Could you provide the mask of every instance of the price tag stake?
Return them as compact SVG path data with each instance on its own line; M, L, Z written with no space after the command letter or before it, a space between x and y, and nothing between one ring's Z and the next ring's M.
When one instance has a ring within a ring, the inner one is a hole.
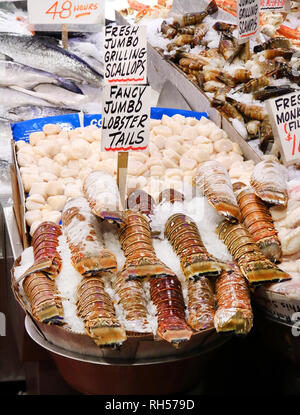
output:
M128 163L128 159L129 153L127 152L119 152L118 155L117 176L117 184L119 189L121 201L124 210L126 207L125 203L126 197L126 191L127 177Z

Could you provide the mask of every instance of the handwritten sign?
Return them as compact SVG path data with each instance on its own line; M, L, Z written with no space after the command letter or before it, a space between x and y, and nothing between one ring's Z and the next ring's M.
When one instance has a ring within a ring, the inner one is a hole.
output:
M237 3L238 32L238 37L239 43L244 43L259 32L259 12L260 0L238 0Z
M278 140L282 151L283 162L288 165L300 162L300 92L295 92L276 98L271 99L267 101L267 108L270 118L275 140Z
M142 84L147 83L147 35L145 26L106 26L104 30L105 39L104 42L104 63L105 67L104 72L105 84Z
M101 151L120 151L124 152L129 151L146 150L148 146L149 142L150 94L150 87L143 85L114 85L103 87L102 129Z
M280 11L284 10L285 6L285 0L261 0L260 3L260 11L268 11L266 10L273 11Z
M104 20L104 0L44 0L40 1L34 0L28 0L28 6L29 20L31 24L102 24Z

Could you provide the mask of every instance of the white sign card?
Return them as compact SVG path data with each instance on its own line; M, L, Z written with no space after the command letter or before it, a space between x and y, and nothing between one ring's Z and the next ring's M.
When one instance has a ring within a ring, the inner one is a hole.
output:
M300 92L294 92L289 94L268 100L266 104L272 127L275 140L278 140L281 148L283 160L286 165L296 164L300 162Z
M104 5L104 0L28 0L28 6L29 22L36 25L43 24L103 24L105 12Z
M149 144L150 97L150 87L145 85L110 85L103 88L102 121L102 128L101 151L124 152L131 151L146 150Z
M238 30L238 37L239 43L244 43L259 32L259 12L260 0L237 0L237 8Z
M281 11L285 9L285 0L260 0L260 11Z
M106 26L104 30L104 79L106 85L123 84L143 84L147 83L147 30L145 26L129 25L125 26Z

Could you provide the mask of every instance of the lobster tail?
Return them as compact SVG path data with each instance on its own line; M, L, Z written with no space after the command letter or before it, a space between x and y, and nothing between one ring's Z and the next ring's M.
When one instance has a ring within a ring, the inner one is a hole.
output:
M157 309L158 326L157 335L177 347L182 343L188 341L192 335L192 331L185 320L185 308L181 285L181 284L177 277L173 276L174 277L155 278L150 280L150 294L153 302Z

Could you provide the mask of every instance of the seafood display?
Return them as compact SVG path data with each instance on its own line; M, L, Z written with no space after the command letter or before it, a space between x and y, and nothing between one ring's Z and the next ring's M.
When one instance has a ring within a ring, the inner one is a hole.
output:
M134 280L127 280L123 272L119 272L117 276L113 281L113 287L117 296L119 297L119 304L121 304L124 310L127 323L130 322L132 326L132 331L136 331L137 327L139 332L151 332L148 320L147 301L145 291L143 287L142 281L136 279Z
M255 194L251 188L241 184L235 183L234 188L241 213L241 217L242 221L265 256L275 262L279 262L282 255L281 244L279 240L277 232L275 229L271 214L267 205L258 197Z
M58 238L61 234L61 230L59 226L52 222L44 222L38 226L33 235L32 239L32 243L34 255L34 265L26 271L26 275L38 270L44 272L42 273L52 280L54 280L60 271L61 267L61 260L59 252L57 251L58 243Z
M174 272L169 269L164 263L157 258L152 242L150 225L146 217L141 213L128 210L123 213L123 221L120 226L119 237L120 243L123 250L126 261L122 271L122 273L127 280L142 279L144 278L175 277Z
M62 113L71 112L96 112L101 93L103 74L103 57L101 48L103 39L102 33L78 34L69 33L69 45L68 50L63 49L58 36L53 33L43 32L36 34L28 21L28 13L16 4L3 2L0 6L0 57L1 91L0 116L11 122L27 120L33 118L32 107L38 106L41 112L45 110L48 115L55 115L59 109ZM19 107L24 108L15 120L15 112L19 112Z
M176 276L168 276L161 278L154 278L150 280L150 294L153 302L157 309L158 325L157 334L164 339L171 343L177 348L180 344L180 343L188 341L192 335L192 331L185 320L185 306L180 282Z
M239 45L236 20L236 2L232 1L229 8L225 7L226 11L230 13L227 18L225 12L219 13L217 6L222 7L228 3L221 1L212 2L204 1L196 10L196 3L188 3L188 7L192 8L193 13L184 13L180 5L176 4L182 14L172 11L166 20L147 21L149 42L164 58L168 59L178 67L187 77L193 83L202 90L211 106L216 108L225 119L229 121L238 133L246 140L256 140L248 144L259 152L272 153L279 157L278 149L273 145L274 139L270 122L265 107L265 100L296 91L299 86L299 77L296 69L299 63L299 59L296 53L299 46L299 32L281 24L284 18L288 19L288 13L262 13L261 18L262 34L255 39L251 39L249 57L245 52L245 44ZM256 121L255 129L252 121Z
M250 183L254 190L257 196L264 201L271 204L282 206L286 206L288 197L287 190L287 172L286 168L282 165L274 158L267 158L256 165L251 176Z
M205 276L201 276L197 281L188 280L188 322L191 327L196 331L200 331L205 329L214 327L215 303L215 296L212 282L209 278Z
M98 346L107 347L116 347L121 345L126 339L126 332L116 318L114 306L111 298L105 290L104 283L101 276L84 277L77 290L77 308L79 316L84 321L86 332L95 342Z
M173 214L168 220L165 226L165 234L180 259L181 268L183 273L187 279L191 279L196 281L203 276L207 277L220 274L222 270L222 265L211 255L207 251L202 241L196 225L188 216L181 214Z
M111 178L117 176L117 154L101 153L101 129L94 125L67 131L58 124L46 124L41 131L32 132L29 137L29 141L18 140L15 145L22 183L26 194L26 210L25 219L32 235L39 224L48 220L59 223L61 219L61 212L69 198L80 197L86 194L91 206L100 217L106 213L102 209L104 201L113 221L121 221L121 214L116 215L120 202L115 192L116 184ZM157 201L162 190L171 188L182 193L189 187L200 163L212 160L216 160L225 166L232 181L241 181L248 184L255 164L252 160L244 160L241 149L237 143L232 143L225 132L204 116L200 120L176 114L171 117L165 115L160 119L152 119L150 126L150 137L149 152L132 153L129 158L127 182L127 193L137 190L143 190ZM97 199L94 187L97 183L101 198ZM86 178L92 170L99 171L93 173L88 182ZM26 111L25 107L19 108L17 114Z
M217 278L216 285L216 298L217 308L214 319L217 332L229 332L233 331L237 334L246 334L251 330L253 323L253 316L250 299L250 294L247 283L237 267L234 265L230 271L225 271Z
M217 228L217 232L221 240L223 240L229 251L238 265L242 273L251 284L255 284L270 281L279 281L289 279L289 275L277 267L268 259L264 255L245 226L241 224L234 224L226 220L224 220Z
M62 225L70 246L71 254L71 260L74 267L79 273L86 277L91 277L97 275L102 272L115 272L117 267L116 259L113 253L106 249L99 225L96 218L91 211L88 203L85 198L73 198L67 202L62 213Z
M63 309L60 296L59 296L55 281L50 279L42 272L35 272L25 277L23 284L23 288L27 299L30 305L32 315L40 322L47 324L54 324L59 325L63 324Z
M232 187L230 178L225 168L222 164L215 161L210 161L202 164L197 171L193 179L194 182L204 194L207 198L209 202L216 210L219 214L224 216L234 222L240 221L240 211Z

